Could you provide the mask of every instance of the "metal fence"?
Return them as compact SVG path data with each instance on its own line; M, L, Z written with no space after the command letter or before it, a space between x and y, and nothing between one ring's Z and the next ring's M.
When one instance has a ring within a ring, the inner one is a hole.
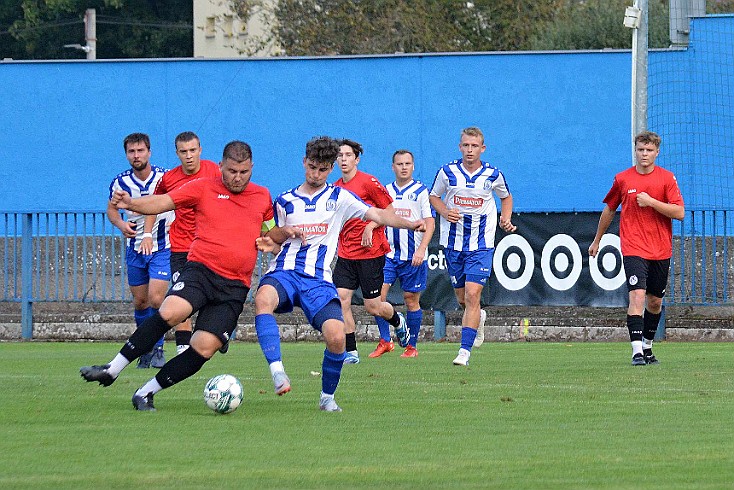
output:
M32 334L32 302L87 302L130 301L125 265L125 240L109 222L104 212L29 212L25 213L0 213L0 256L2 263L0 274L0 301L22 303L23 338L30 338ZM718 305L730 303L729 287L734 269L728 250L732 238L734 212L719 210L698 210L687 212L683 222L674 222L673 252L667 299L668 304ZM254 291L264 266L264 258L260 257L253 284Z

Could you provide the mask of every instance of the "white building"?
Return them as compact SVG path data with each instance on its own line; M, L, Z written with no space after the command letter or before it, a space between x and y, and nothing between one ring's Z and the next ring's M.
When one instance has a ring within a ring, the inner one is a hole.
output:
M271 27L274 21L272 11L277 0L242 1L246 6L243 18L235 11L233 0L193 0L194 57L207 58L257 57L276 56L280 54L280 48L274 40Z

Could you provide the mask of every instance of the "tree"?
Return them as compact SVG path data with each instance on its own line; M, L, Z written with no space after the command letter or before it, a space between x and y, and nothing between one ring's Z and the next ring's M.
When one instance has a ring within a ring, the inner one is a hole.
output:
M192 5L189 0L23 0L19 8L9 9L5 6L11 2L4 0L0 9L0 32L7 32L2 37L3 41L12 35L13 43L0 42L0 56L18 59L50 59L83 58L85 53L63 48L64 44L84 43L83 15L86 9L93 8L97 10L97 57L103 58L189 57L193 55Z
M575 50L611 48L626 49L631 48L632 40L631 30L623 26L625 8L633 2L626 0L567 0L551 22L547 23L543 31L530 38L530 48L536 50ZM667 0L649 0L648 44L650 48L664 48L670 45L668 28L669 22Z

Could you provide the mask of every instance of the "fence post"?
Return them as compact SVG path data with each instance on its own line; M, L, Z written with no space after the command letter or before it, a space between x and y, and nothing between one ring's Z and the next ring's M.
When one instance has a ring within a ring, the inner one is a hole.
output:
M22 221L22 240L21 245L22 249L21 260L21 279L22 283L21 300L21 326L23 339L31 339L33 332L33 314L32 310L33 288L32 282L33 278L32 264L33 260L32 221L32 213L24 213Z
M443 339L446 335L446 319L445 312L440 310L434 310L434 340L439 340Z

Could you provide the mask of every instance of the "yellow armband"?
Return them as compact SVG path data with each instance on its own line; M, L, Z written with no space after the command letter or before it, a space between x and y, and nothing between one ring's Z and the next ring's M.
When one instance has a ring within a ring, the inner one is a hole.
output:
M274 218L269 220L262 223L262 226L261 230L264 234L276 227Z

